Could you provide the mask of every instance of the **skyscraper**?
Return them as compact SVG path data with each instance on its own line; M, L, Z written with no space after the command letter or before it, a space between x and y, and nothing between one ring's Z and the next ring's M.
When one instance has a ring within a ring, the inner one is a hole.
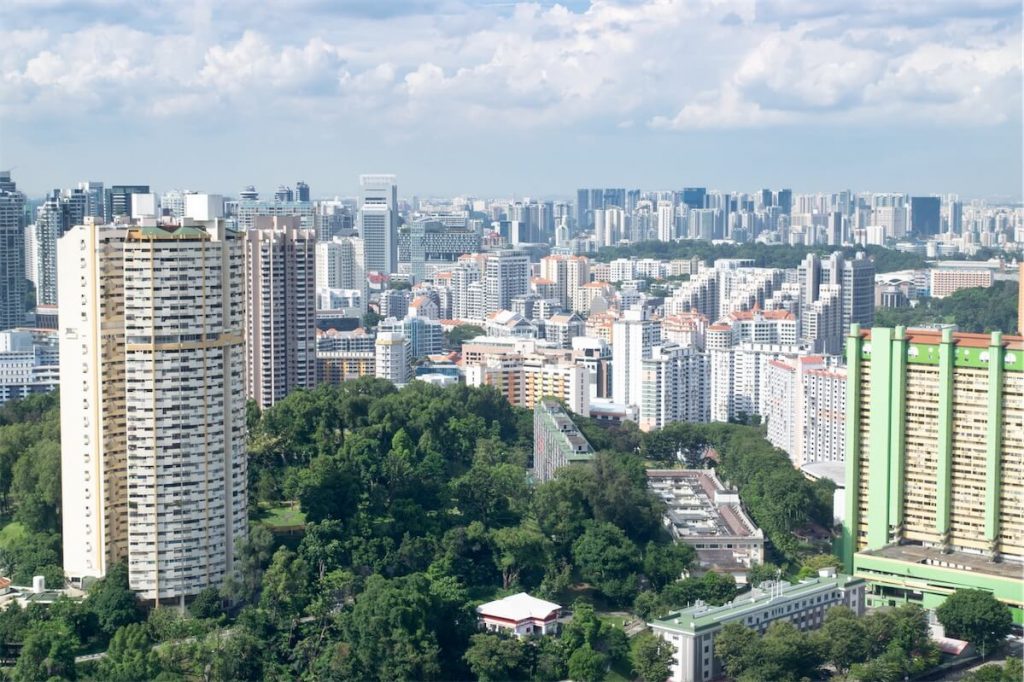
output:
M692 209L703 209L706 205L706 188L702 187L687 187L682 190L682 203Z
M911 221L911 233L917 237L927 237L937 235L941 232L941 201L939 197L928 196L926 197L911 197L910 201Z
M661 340L661 329L660 322L648 319L642 310L632 309L624 312L622 318L614 321L612 327L612 381L613 401L624 406L640 406L642 397L643 361L651 356L651 350Z
M366 271L390 274L397 271L398 263L398 214L396 177L392 175L360 175L361 192L358 217L359 233L364 242Z
M575 208L576 212L576 226L577 230L586 230L590 228L589 215L591 208L589 198L589 190L585 189L577 189L577 200Z
M315 313L316 309L315 272L315 230L301 229L299 216L257 216L253 228L244 233L245 291L246 302L245 323L247 357L246 366L246 396L264 408L269 407L295 389L315 387Z
M943 331L876 327L865 331L854 325L847 339L846 460L846 507L842 540L845 568L869 579L874 586L873 605L890 605L912 601L932 609L956 588L985 589L1010 607L1019 623L1024 611L1021 564L1024 559L1024 389L1024 339L1018 336L954 333L948 328Z
M487 255L483 274L485 314L503 310L511 310L513 298L528 293L529 287L530 263L527 255L508 250L502 250Z
M239 238L219 221L164 227L149 221L146 225L103 227L89 219L59 240L60 306L62 509L64 570L72 584L81 585L83 578L104 576L114 562L128 561L129 585L145 600L179 601L219 584L232 572L235 543L247 533L243 311L243 256Z
M109 222L120 216L129 216L131 213L131 195L136 193L143 194L151 193L148 185L114 185L105 191L104 217Z
M296 201L305 202L310 202L310 190L308 184L303 181L297 181L296 183L294 195Z
M675 208L673 202L669 201L659 201L657 205L658 215L657 225L658 229L658 240L664 242L669 242L674 240L676 235L675 230Z
M25 306L24 302L26 273L26 261L24 223L25 196L18 191L9 171L0 171L0 330L23 325Z

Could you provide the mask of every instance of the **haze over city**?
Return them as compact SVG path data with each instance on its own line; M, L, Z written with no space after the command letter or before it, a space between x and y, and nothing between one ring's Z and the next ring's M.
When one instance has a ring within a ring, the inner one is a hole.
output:
M801 191L867 190L936 193L1017 201L1021 198L1021 18L1019 2L880 3L876 2L643 2L485 3L421 0L397 2L123 3L9 0L0 10L0 167L16 169L19 185L32 196L94 176L112 182L142 179L158 188L186 187L229 194L250 183L267 188L303 176L320 196L355 194L358 172L397 172L409 194L568 197L579 186L673 187L698 184L732 191L782 185Z

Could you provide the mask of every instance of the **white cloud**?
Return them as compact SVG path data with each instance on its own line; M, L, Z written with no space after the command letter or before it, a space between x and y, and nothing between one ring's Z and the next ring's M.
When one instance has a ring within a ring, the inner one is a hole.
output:
M366 5L362 15L353 6L340 16L316 4L164 3L144 6L118 24L111 19L118 6L103 1L90 6L106 23L60 26L56 18L44 29L27 26L27 4L13 4L5 11L19 20L0 22L14 28L0 33L0 113L29 119L41 110L57 116L69 100L77 104L63 115L80 116L91 110L127 108L166 118L202 110L235 112L221 104L250 102L254 93L271 105L296 104L296 115L353 116L393 127L574 129L582 125L612 130L629 120L666 130L766 126L806 122L935 120L987 125L1020 115L1020 16L1008 2L925 4L892 9L880 0L860 3L648 0L644 2L595 1L586 11L524 3L509 8L441 0L428 5ZM58 17L72 5L49 2L47 19Z

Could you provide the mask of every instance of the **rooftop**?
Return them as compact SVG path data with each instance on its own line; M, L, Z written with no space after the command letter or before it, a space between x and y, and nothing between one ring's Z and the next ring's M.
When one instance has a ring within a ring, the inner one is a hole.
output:
M518 622L529 619L538 619L543 620L549 617L552 613L561 609L560 605L533 597L523 592L483 604L476 609L477 613L483 616L491 616L510 620Z
M945 553L939 548L916 545L891 545L879 549L859 552L856 554L896 560L909 563L955 569L986 574L1005 578L1020 579L1022 567L1019 563L1009 562L995 562L986 556L956 551Z
M668 506L667 516L679 536L704 537L727 536L750 537L760 534L759 530L740 508L738 495L735 491L726 489L711 470L693 469L673 470L647 470L648 485Z
M768 604L784 604L803 597L834 589L863 584L863 580L854 576L840 574L833 576L824 576L804 580L794 585L786 582L778 583L764 583L758 588L721 606L709 606L699 602L693 606L670 614L665 618L652 621L650 625L664 629L690 633L746 616L748 612L763 610Z

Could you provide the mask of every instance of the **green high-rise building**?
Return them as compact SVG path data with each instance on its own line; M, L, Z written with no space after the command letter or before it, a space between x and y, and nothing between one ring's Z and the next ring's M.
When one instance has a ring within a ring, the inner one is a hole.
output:
M861 329L854 324L847 339L846 504L842 549L845 570L870 581L874 587L868 603L875 605L915 602L929 608L939 605L953 590L962 587L985 589L1010 606L1018 623L1024 620L1024 389L1024 337L958 333L949 330Z

